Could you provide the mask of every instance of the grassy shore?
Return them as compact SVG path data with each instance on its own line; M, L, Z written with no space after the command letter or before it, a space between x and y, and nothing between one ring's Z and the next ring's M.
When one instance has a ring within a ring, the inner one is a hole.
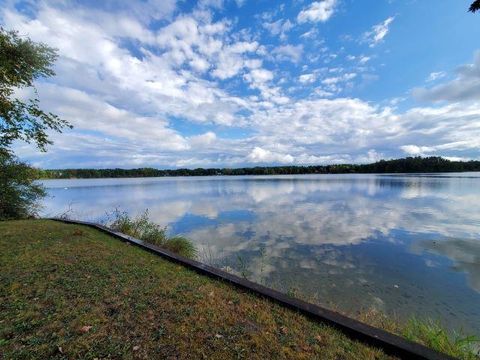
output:
M131 358L186 359L271 359L384 359L389 358L380 351L351 340L333 329L309 320L305 317L262 298L201 275L117 240L90 228L44 220L0 222L0 358L11 359Z

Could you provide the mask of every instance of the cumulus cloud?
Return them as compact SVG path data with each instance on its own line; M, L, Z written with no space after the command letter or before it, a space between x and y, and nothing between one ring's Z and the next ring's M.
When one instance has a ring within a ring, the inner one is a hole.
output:
M370 47L374 47L381 43L388 33L390 28L391 23L394 21L395 17L390 17L381 23L373 26L371 30L365 33L364 33L362 41L367 42Z
M189 140L192 145L198 147L208 146L212 144L217 140L217 135L213 132L210 131L200 135L192 136Z
M311 3L308 7L304 9L298 14L297 19L298 23L313 22L326 22L334 14L337 3L337 0L323 0Z
M266 22L262 23L262 25L265 29L269 31L271 35L275 36L279 36L282 40L286 39L286 35L294 26L294 25L288 18L287 20L279 19L279 20L272 22Z
M336 76L323 78L322 83L325 90L331 93L338 93L342 91L346 87L352 87L352 81L357 77L357 73L346 73Z
M303 45L293 45L287 44L289 45L282 45L277 47L273 49L272 53L275 58L280 61L290 61L295 63L299 62L302 56L303 50Z
M255 51L258 47L258 43L254 42L241 42L233 45L224 47L219 53L218 62L216 68L212 74L217 77L223 80L230 78L238 74L245 65L245 60L242 54Z
M211 7L214 8L218 9L222 9L224 5L224 0L199 0L197 6L202 9Z
M406 153L410 155L418 156L423 155L426 153L434 151L434 148L425 146L409 145L400 146L402 147L400 148Z
M225 77L229 76L243 66L242 54L257 47L255 43L240 42L225 44L222 38L226 23L202 23L191 17L182 17L171 23L154 34L145 27L144 31L155 38L154 42L164 51L160 55L144 48L141 58L132 54L103 29L100 18L85 19L74 12L65 12L46 6L39 6L37 18L33 19L8 10L4 11L3 18L6 25L31 36L34 40L46 42L58 48L61 55L57 65L58 80L63 86L88 90L92 96L108 99L110 103L122 104L122 107L141 108L143 112L156 113L165 116L174 115L201 122L217 122L217 114L230 114L222 119L233 118L233 114L239 109L240 99L235 99L216 87L213 83L180 68L188 64L196 72L206 71L210 67L215 68L218 76ZM226 70L226 64L235 64ZM69 27L63 26L67 22Z
M315 74L311 73L307 73L309 74L303 74L299 76L299 80L300 82L305 84L306 83L310 83L315 81L316 79L316 78Z
M255 83L264 83L269 81L273 79L273 74L271 71L264 69L253 69L245 76L248 81Z
M291 163L295 160L291 155L285 154L275 153L269 150L259 147L255 147L248 156L249 160L254 163Z
M43 41L59 49L60 57L56 64L57 77L37 85L43 107L71 121L76 129L53 137L56 143L47 156L37 154L33 148L19 144L18 154L40 166L55 167L61 164L72 166L184 166L229 166L259 163L286 163L305 164L373 161L381 157L395 157L405 154L432 154L455 158L478 158L480 132L479 80L479 54L473 63L460 68L455 80L413 93L423 99L447 100L442 106L412 108L401 112L395 108L357 98L342 97L364 77L363 69L371 56L361 55L353 57L354 63L317 67L302 44L262 44L262 38L247 31L236 31L233 21L214 17L210 5L204 9L195 8L189 13L177 14L175 5L149 17L141 16L123 4L118 10L105 3L89 9L84 6L45 1L30 4L29 11L20 12L10 2L0 10L0 19L4 27L16 29L36 41ZM322 47L315 55L318 61L338 62L337 55ZM148 26L154 15L166 20L157 27ZM185 126L192 126L187 135L181 129ZM29 96L19 91L18 96Z

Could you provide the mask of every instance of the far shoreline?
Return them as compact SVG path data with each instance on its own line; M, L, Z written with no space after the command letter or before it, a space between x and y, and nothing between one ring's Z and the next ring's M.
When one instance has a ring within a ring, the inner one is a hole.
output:
M36 179L46 180L51 179L91 179L114 178L148 178L171 177L183 177L248 176L291 175L315 175L338 174L389 174L393 175L410 174L466 173L480 171L480 161L475 160L467 161L452 161L439 157L410 157L394 160L382 160L368 164L345 164L298 166L264 166L237 168L211 168L181 169L164 169L146 168L124 169L119 168L109 169L36 169Z
M376 172L368 173L304 173L294 174L248 175L179 175L175 176L171 175L165 176L136 176L114 177L86 177L38 178L39 181L58 180L104 180L127 179L171 179L175 178L180 179L197 178L236 178L240 179L245 178L270 178L281 177L286 179L289 177L306 176L313 177L323 175L323 176L340 175L371 175L399 177L405 176L420 177L435 177L444 178L455 177L451 175L457 174L480 173L480 169L479 171L450 171L428 172L409 172L387 173L374 173ZM456 176L468 179L469 178L477 178L477 176Z

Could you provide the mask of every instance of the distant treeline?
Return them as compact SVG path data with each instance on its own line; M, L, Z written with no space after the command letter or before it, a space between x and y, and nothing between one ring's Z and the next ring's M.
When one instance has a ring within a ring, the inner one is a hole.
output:
M39 177L45 179L84 178L120 178L143 177L188 176L211 176L224 175L228 176L245 175L276 175L299 174L333 174L356 173L407 173L430 172L457 172L480 171L480 161L451 161L438 157L410 157L396 160L383 160L369 164L345 164L310 166L286 166L264 167L232 168L217 168L177 169L173 170L148 168L126 169L73 169L39 170Z

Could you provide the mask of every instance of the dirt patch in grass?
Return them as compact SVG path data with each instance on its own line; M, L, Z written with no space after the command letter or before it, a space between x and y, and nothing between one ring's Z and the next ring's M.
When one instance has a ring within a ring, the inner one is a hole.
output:
M117 240L90 228L44 220L0 222L0 358L11 359L43 358L60 359L72 358L207 359L380 359L389 358L380 351L351 340L337 331L255 295L201 275Z

